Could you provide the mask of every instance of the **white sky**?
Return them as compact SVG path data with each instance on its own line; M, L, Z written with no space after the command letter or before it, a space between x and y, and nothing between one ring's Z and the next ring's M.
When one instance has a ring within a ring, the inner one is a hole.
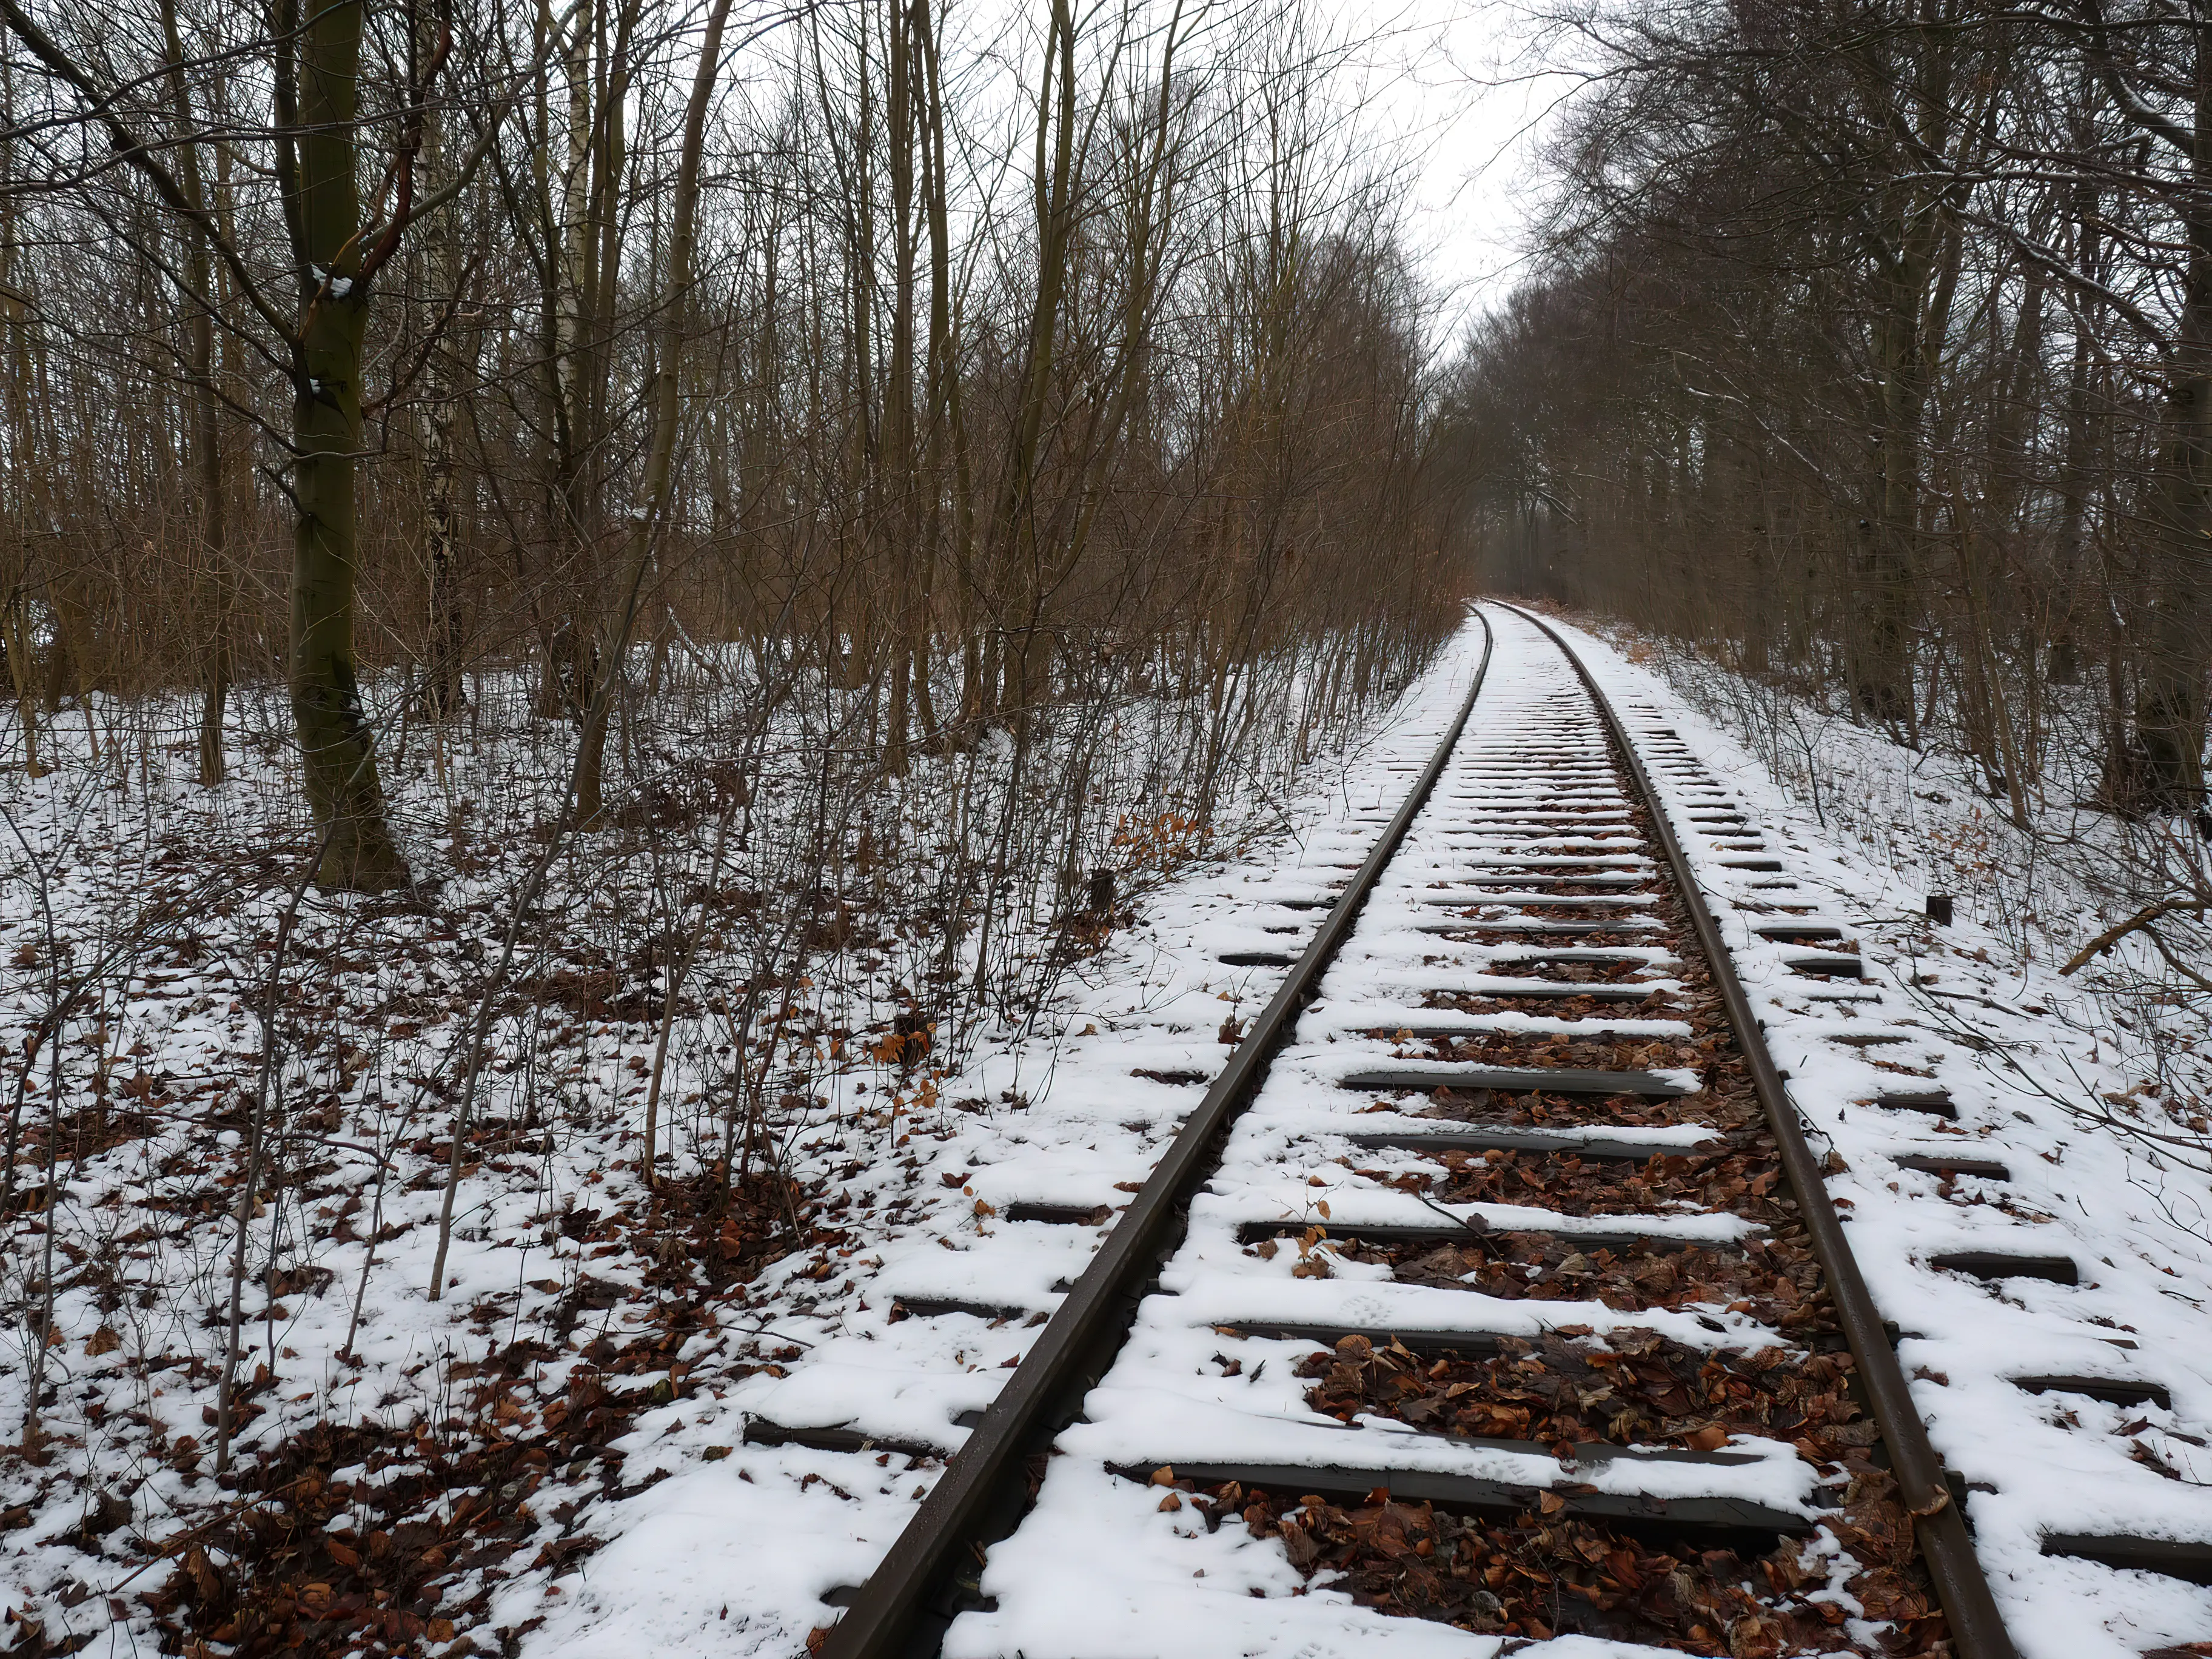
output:
M1379 123L1405 147L1418 173L1410 228L1431 281L1446 301L1443 325L1448 336L1511 288L1523 267L1526 226L1535 187L1534 148L1567 83L1558 76L1531 79L1524 49L1526 13L1506 0L1326 0L1346 30L1370 28L1377 35L1369 86Z
M1413 182L1407 230L1441 306L1433 338L1443 345L1512 287L1524 267L1524 231L1535 185L1533 141L1570 83L1562 76L1533 77L1527 47L1531 0L1310 0L1310 13L1340 45L1355 48L1354 86L1340 89L1365 101L1356 115L1360 139L1407 161ZM1000 41L1015 54L1034 47L1042 0L957 0L950 13L964 46L998 59ZM767 37L763 50L785 51L789 45L778 32Z

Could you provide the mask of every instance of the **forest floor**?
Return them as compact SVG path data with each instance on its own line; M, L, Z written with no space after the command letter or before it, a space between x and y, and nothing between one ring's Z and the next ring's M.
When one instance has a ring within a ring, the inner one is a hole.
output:
M527 714L527 688L478 684L465 733L402 736L386 757L394 814L423 889L384 900L324 896L309 885L278 695L235 698L229 781L212 792L194 783L188 710L137 711L97 697L40 733L51 771L0 793L0 1052L9 1056L0 1368L0 1653L552 1653L573 1641L799 1641L820 1612L813 1582L778 1572L772 1540L732 1579L726 1546L665 1547L703 1474L744 1531L762 1470L735 1456L744 1399L819 1353L907 1243L983 1224L977 1200L930 1174L976 1123L1018 1139L1037 1100L1066 1096L1098 999L1159 1018L1162 1076L1212 1070L1271 971L1224 969L1191 938L1235 906L1200 896L1312 857L1334 826L1395 799L1372 761L1428 703L1430 689L1242 762L1204 821L1169 806L1205 751L1207 715L1139 693L1079 715L1012 775L1003 737L964 756L920 757L902 779L824 758L865 738L834 693L784 725L747 720L744 696L697 690L654 711L659 752L630 757L629 801L600 831L555 846L567 728ZM1085 863L1113 872L1110 895L1079 876L1068 901L1041 854L1072 791L1090 805ZM1147 1101L1121 1112L1132 1175L1182 1090L1121 1073ZM888 1506L842 1559L857 1563L896 1529ZM658 1115L658 1179L648 1188L641 1152L648 1101ZM520 916L514 895L547 855L544 890ZM227 1442L222 1387L226 1352L237 1354ZM1187 1030L1160 1010L1198 1003L1205 1017Z
M1470 629L1382 720L1200 838L1180 819L1125 822L1114 902L1049 916L1021 946L1056 963L1041 1012L939 1046L933 1018L975 966L936 948L937 896L898 878L892 834L848 841L840 891L881 893L875 905L785 890L714 839L730 809L711 778L609 834L684 854L572 866L522 923L528 945L497 1001L483 1079L455 1092L485 973L513 921L499 902L536 849L544 790L499 793L513 754L416 756L473 810L440 826L441 899L365 907L301 896L270 845L282 744L269 738L227 801L194 805L179 755L150 749L89 790L61 772L7 803L38 877L9 884L0 950L14 964L0 1030L14 1068L5 1291L17 1346L0 1364L0 1423L41 1431L0 1462L0 1653L638 1655L799 1653L874 1564L1034 1335L1036 1309L1079 1273L1099 1230L1010 1224L1010 1202L1084 1204L1134 1189L1282 971L1219 958L1293 950L1251 919L1255 899L1319 902L1366 851L1462 694L1480 647ZM2115 1632L2067 1623L2067 1565L2020 1554L2049 1510L2191 1526L2212 1463L2191 1427L2212 1420L2212 1348L2191 1340L2212 1296L2206 1105L2180 1006L2154 1013L2055 968L2119 902L1995 821L1965 768L1838 721L1820 722L1801 769L1698 668L1618 634L1591 647L1610 685L1668 718L1856 937L1911 1051L1838 1044L1839 1012L1744 960L1886 1305L1924 1305L1930 1243L1993 1216L2102 1262L2094 1314L2018 1291L1997 1310L1948 1293L1906 1355L1940 1450L1969 1480L2002 1486L1974 1511L2000 1568L2027 1577L2037 1656L2119 1653ZM1895 1134L1852 1104L1903 1073L1980 1104L1952 1127L2037 1172L2032 1193L1923 1188L1867 1174ZM1973 1380L2024 1327L2067 1368L2081 1319L2131 1335L2174 1402L2104 1419L2078 1401L1998 1397ZM849 1455L746 1441L748 1417L898 1437L858 1485ZM2142 1597L2139 1650L2212 1632L2212 1593L2182 1585ZM678 937L760 939L721 979L679 968ZM228 1467L217 1469L221 1370L234 1316L241 1325ZM647 1187L640 1135L647 1097L659 1102L665 1173ZM100 1000L65 1010L68 1045L52 1042L54 1004L81 981ZM906 1303L969 1304L985 1313L912 1318ZM1927 893L1954 895L1957 920L1931 930ZM429 1299L451 1175L450 1247ZM2023 1480L2029 1443L2054 1472Z

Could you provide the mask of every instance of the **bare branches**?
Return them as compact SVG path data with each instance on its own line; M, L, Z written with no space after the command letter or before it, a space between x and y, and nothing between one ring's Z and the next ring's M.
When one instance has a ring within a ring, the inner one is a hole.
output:
M2212 898L2194 896L2161 899L2096 934L2059 969L2061 975L2071 975L2135 934L2149 933L2155 939L2155 924L2167 916L2179 915L2203 915L2212 912ZM2175 966L2184 968L2200 988L2212 991L2212 981L2173 958Z
M140 172L169 210L191 224L222 259L240 294L280 339L292 338L289 324L265 297L238 250L229 244L214 212L194 204L180 183L161 160L150 143L134 132L113 107L120 89L102 87L25 12L16 0L0 0L0 20L48 70L77 94L107 134L115 158Z

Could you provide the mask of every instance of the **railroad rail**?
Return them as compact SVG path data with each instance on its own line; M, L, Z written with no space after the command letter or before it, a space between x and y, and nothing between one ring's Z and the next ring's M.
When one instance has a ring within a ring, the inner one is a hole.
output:
M1013 1590L1023 1565L1086 1547L1048 1535L1077 1512L1127 1510L1130 1493L1214 1533L1226 1518L1284 1543L1293 1564L1333 1567L1372 1605L1509 1635L1677 1636L1727 1652L1722 1620L1747 1620L1778 1644L1869 1601L1854 1571L1880 1573L1893 1626L1925 1636L1938 1608L1961 1659L2013 1655L1960 1512L1756 1018L1651 774L1689 763L1664 744L1648 758L1569 643L1540 618L1503 605L1459 715L1269 1002L904 1529L822 1644L829 1659L936 1654L963 1619L959 1651L1041 1651ZM1856 961L1833 925L1787 915L1761 926L1808 976L1850 978ZM1688 816L1747 869L1780 867L1741 806L1713 785ZM1510 686L1485 688L1499 627L1557 652ZM882 1459L893 1441L758 1422L748 1434ZM1823 1525L1859 1550L1826 1575L1798 1567ZM1551 1578L1544 1611L1510 1593L1518 1563Z

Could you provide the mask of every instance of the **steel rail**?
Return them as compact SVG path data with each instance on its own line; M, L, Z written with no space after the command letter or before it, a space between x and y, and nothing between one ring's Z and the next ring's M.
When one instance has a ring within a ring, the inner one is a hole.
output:
M1516 606L1493 602L1537 627L1568 659L1593 700L1648 811L1650 824L1729 1018L1771 1129L1881 1436L1888 1449L1905 1505L1914 1519L1921 1554L1948 1623L1959 1659L2016 1659L2016 1650L2002 1621L1942 1466L1926 1434L1882 1319L1862 1273L1750 1001L1652 779L1645 769L1616 709L1577 651L1544 619Z
M1361 907L1435 788L1463 732L1490 667L1495 631L1478 610L1485 635L1482 656L1458 714L1419 777L1271 1000L1021 1363L826 1639L821 1659L903 1659L937 1652L945 1628L961 1608L961 1576L975 1574L988 1545L1010 1533L1025 1504L1024 1464L1079 1413L1082 1399L1103 1376L1124 1339L1151 1276L1175 1246L1191 1195L1212 1167L1218 1137L1253 1096L1327 966L1347 939Z

